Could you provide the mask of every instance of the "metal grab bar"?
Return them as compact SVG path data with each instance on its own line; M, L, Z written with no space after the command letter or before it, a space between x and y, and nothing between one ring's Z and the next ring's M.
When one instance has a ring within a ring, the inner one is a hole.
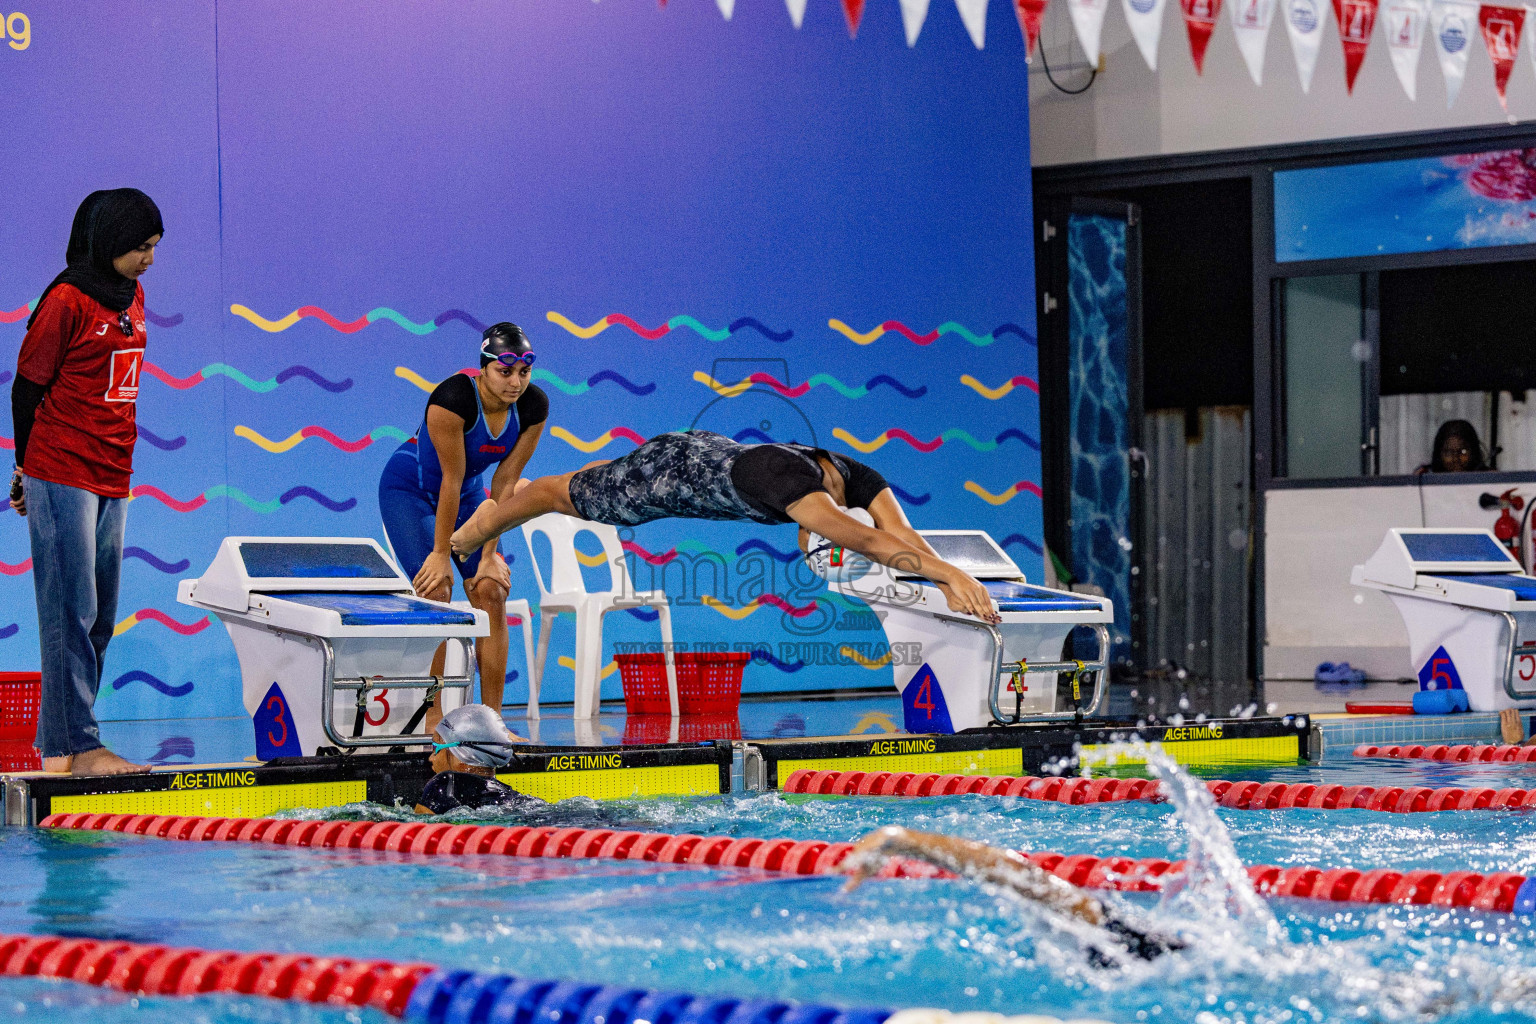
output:
M431 733L403 733L396 736L342 737L334 721L336 691L359 691L360 698L373 689L422 689L430 691L451 688L468 690L474 682L474 640L460 637L447 637L446 642L457 642L462 646L467 674L460 676L387 677L339 680L335 679L335 656L333 648L327 639L266 624L265 629L292 637L305 644L315 643L319 645L323 660L322 683L322 728L328 740L340 748L428 745L434 741Z
M992 659L993 670L988 690L989 709L995 722L1004 725L1027 721L1060 721L1095 716L1106 694L1105 677L1107 673L1110 648L1110 637L1107 625L1083 623L1092 627L1099 642L1099 657L1091 662L1047 662L1027 664L1020 662L1007 663L1003 661L1004 641L1000 631L996 626L967 617L938 613L935 617L985 630L992 639L993 647ZM1092 673L1094 677L1094 696L1088 708L1070 712L1048 712L1026 715L1016 719L1004 717L1000 705L1000 684L1006 668L1020 667L1029 672L1065 672Z
M1515 668L1519 650L1517 646L1518 623L1512 613L1502 612L1500 614L1508 626L1509 636L1506 651L1506 661L1503 682L1504 691L1510 698L1516 701L1536 700L1536 690L1522 691L1515 686ZM1536 647L1528 653L1536 656Z

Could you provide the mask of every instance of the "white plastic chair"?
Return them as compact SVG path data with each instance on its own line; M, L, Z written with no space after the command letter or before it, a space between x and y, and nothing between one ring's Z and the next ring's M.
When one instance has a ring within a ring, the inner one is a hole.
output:
M521 525L540 592L540 629L530 686L530 715L535 714L537 695L546 660L554 618L564 610L576 616L574 719L590 719L600 707L602 636L603 616L615 610L649 607L658 612L671 712L675 718L679 711L669 600L663 591L636 592L627 570L624 552L615 527L550 512ZM582 531L590 531L600 540L612 575L612 587L609 591L590 592L585 588L574 540ZM534 554L533 539L536 533L544 533L551 546L551 570L547 580Z
M529 702L526 716L531 719L538 719L539 686L537 678L532 672L534 647L532 633L532 620L530 604L526 599L508 599L505 603L505 614L520 617L523 639L525 670L529 685ZM445 664L445 673L451 674L463 672L462 659L462 647L452 643L448 648ZM472 604L466 600L450 602L452 607L463 610L472 610Z

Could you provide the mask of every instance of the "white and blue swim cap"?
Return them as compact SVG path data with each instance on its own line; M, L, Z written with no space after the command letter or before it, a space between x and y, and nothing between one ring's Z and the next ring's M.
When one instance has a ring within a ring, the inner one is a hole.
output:
M515 752L508 731L499 714L483 704L474 703L461 706L445 714L435 729L434 752L449 749L458 760L474 766L495 768L507 765L515 758Z
M846 583L862 578L875 568L874 563L864 555L847 548L836 545L818 534L811 532L808 538L805 560L816 575L832 583ZM867 526L873 527L875 523L870 513L864 508L840 508L841 512Z

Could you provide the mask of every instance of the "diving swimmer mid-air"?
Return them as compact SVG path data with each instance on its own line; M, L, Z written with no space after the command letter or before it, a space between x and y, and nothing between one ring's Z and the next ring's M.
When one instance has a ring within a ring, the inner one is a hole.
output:
M615 526L634 526L662 518L745 520L769 525L798 523L800 550L806 550L811 533L884 565L924 576L943 592L951 610L994 623L1001 621L986 590L977 580L939 557L909 522L883 477L870 467L841 455L794 443L743 444L709 431L683 431L657 435L618 460L591 463L576 472L540 478L517 491L481 503L472 516L452 534L451 545L456 557L467 558L499 534L550 511ZM875 524L871 527L848 513L850 509L866 509Z

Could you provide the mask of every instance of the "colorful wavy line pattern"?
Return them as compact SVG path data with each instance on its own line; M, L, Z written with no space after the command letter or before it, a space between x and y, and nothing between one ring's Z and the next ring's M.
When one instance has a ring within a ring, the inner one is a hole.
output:
M612 326L623 326L645 340L658 340L674 330L687 328L709 341L724 341L740 330L754 330L770 341L784 342L793 337L793 331L787 330L780 332L772 330L753 317L742 317L732 321L725 330L709 328L693 317L685 314L674 316L657 328L646 328L625 314L609 314L587 327L582 327L558 312L550 311L545 315L548 321L583 339L592 339Z
M1023 387L1039 395L1039 383L1033 378L1022 375L1016 375L995 388L988 387L971 375L965 374L960 379L961 383L971 388L984 397L990 400L998 400L1010 393L1017 387Z
M309 380L324 390L333 394L344 392L354 385L350 378L337 382L329 380L312 369L302 365L291 366L279 372L276 376L265 381L257 381L238 369L222 363L211 364L187 377L177 378L158 366L146 361L143 365L143 370L162 383L176 390L187 390L215 376L226 376L248 390L260 394L269 393L288 381L297 377Z
M373 323L387 320L418 336L424 336L453 321L463 322L478 332L483 332L487 326L467 312L456 309L446 310L425 323L417 323L388 307L378 307L357 320L344 322L320 307L309 305L302 306L278 320L269 320L237 302L230 307L231 313L244 319L267 333L277 333L285 331L306 318L316 318L338 332L349 334L356 333Z
M268 514L300 498L307 498L334 512L346 512L355 507L358 501L354 498L336 500L311 487L301 485L291 488L277 499L264 502L253 498L238 488L223 484L212 487L188 501L177 500L155 486L146 484L133 487L130 494L132 498L151 497L177 512L190 512L202 507L215 498L228 497L257 513Z
M715 598L711 595L705 595L700 598L702 604L735 621L743 620L761 608L772 606L795 618L802 618L815 612L818 608L818 602L814 600L805 606L797 607L778 595L764 594L738 608L734 608Z
M5 640L15 636L19 631L19 624L15 623L11 623L0 628L0 640Z
M605 369L594 373L584 381L567 382L551 371L542 368L533 370L532 380L537 383L548 384L569 396L578 396L605 382L614 382L633 395L643 397L655 392L656 383L636 384L615 371ZM407 367L400 366L395 368L395 375L413 384L422 390L429 393L434 390L436 385ZM458 372L468 373L472 376L478 375L478 369L466 368Z
M18 576L30 572L32 568L33 560L29 557L19 563L11 564L0 561L0 575L11 576Z
M978 440L962 428L951 428L929 441L921 441L902 428L890 428L869 441L863 441L842 427L832 430L835 437L859 451L866 454L876 451L892 440L901 440L920 452L929 453L935 451L948 441L960 441L981 452L995 451L1006 440L1017 439L1036 451L1040 450L1040 442L1017 428L1008 428L991 441Z
M724 397L736 397L757 385L765 385L786 398L801 398L814 387L824 385L830 387L844 398L855 399L863 398L880 386L887 386L908 398L919 398L927 393L927 386L909 388L894 378L884 374L873 377L865 384L849 386L830 374L818 373L799 385L789 385L766 373L756 371L732 385L722 384L704 371L695 371L692 378Z
M137 433L139 439L163 451L174 451L186 446L187 438L183 436L167 439L161 438L141 425L137 425Z
M965 481L964 489L974 494L990 504L997 506L1003 505L1022 492L1028 492L1039 498L1043 498L1043 494L1039 485L1029 481L1019 481L999 494L993 494L973 481Z
M162 573L177 574L184 572L190 567L190 559L183 559L173 563L165 561L144 549L136 546L126 546L123 552L123 558L136 558L144 561ZM19 563L11 564L0 561L0 575L17 576L31 572L33 565L33 561L30 557Z
M1011 544L1017 544L1037 555L1043 555L1044 549L1040 544L1021 534L1008 534L1000 542L1001 546L1006 547Z
M958 334L974 346L983 347L990 345L1004 335L1013 334L1029 346L1037 345L1036 338L1014 323L1004 323L985 335L977 335L965 326L953 321L948 321L926 334L920 334L898 320L888 320L866 332L859 332L840 320L834 318L828 321L828 326L857 344L870 345L888 332L897 332L917 345L928 346L947 334Z
M806 668L806 663L797 660L790 662L779 659L769 651L762 649L752 651L753 662L762 662L768 664L782 672L792 674Z
M787 564L802 556L802 552L795 548L787 552L780 552L766 541L756 538L751 538L737 546L735 552L738 558L750 551L760 551L779 562Z
M618 670L618 665L616 661L611 660L600 670L600 680L605 680L611 675ZM575 659L566 655L560 655L557 659L559 665L573 672L575 671Z
M11 381L13 374L9 371L0 371L0 385L3 385Z
M630 428L621 426L610 429L591 441L584 441L563 427L555 426L550 429L550 435L569 444L581 452L589 454L600 450L617 439L627 440L638 446L646 440Z
M117 623L112 636L117 637L132 629L141 622L154 621L182 636L190 636L199 633L211 623L207 615L191 623L184 623L154 608L143 608L131 614Z
M238 425L233 429L236 435L250 441L266 451L277 454L288 452L306 439L317 438L325 441L343 452L356 453L365 449L375 442L381 440L406 441L410 436L398 428L388 425L377 427L357 441L346 441L325 428L314 425L305 426L281 441L272 441L249 427Z
M120 690L134 682L140 682L165 695L174 698L184 697L193 691L195 685L191 680L181 684L169 684L147 672L139 670L131 670L114 679L111 685L113 690Z
M184 320L184 316L180 314L174 314L167 316L158 314L146 308L145 312L146 318L151 324L161 328L172 328L180 325ZM36 307L37 300L35 299L18 309L11 311L0 311L0 324L6 324L18 322L27 318Z
M907 491L895 483L888 481L892 491L903 503L919 507L929 502L933 496L929 493L915 494Z
M854 648L845 645L839 647L840 655L855 662L863 668L869 670L875 670L886 667L892 661L892 653L888 650L880 658L872 659L868 658Z

